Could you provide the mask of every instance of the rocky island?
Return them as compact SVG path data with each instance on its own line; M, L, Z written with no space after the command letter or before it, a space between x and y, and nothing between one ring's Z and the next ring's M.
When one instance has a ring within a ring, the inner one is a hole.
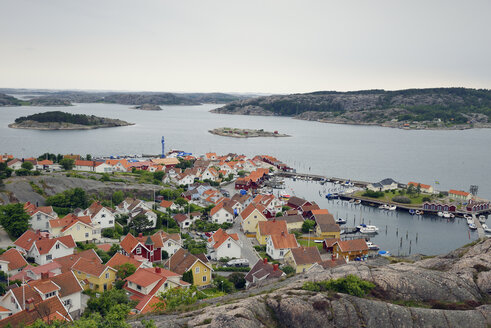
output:
M94 116L95 115L74 114L58 111L50 111L17 118L14 123L9 124L9 128L44 130L84 130L102 128L115 127L133 125L133 123L129 123L118 119L114 119Z
M491 90L481 89L455 88L434 88L432 89L413 89L393 91L377 90L370 90L346 92L324 91L303 94L277 95L233 101L222 107L211 111L216 113L227 114L273 116L289 116L298 119L340 124L369 125L374 125L406 129L454 129L491 128Z
M217 128L209 131L210 133L222 136L238 138L266 137L290 137L286 134L281 134L276 131L273 132L265 131L262 129L257 130L253 129L249 129L229 128L225 127L223 128Z
M163 109L158 105L152 104L143 104L141 105L140 105L132 107L132 109L142 110L151 111L159 111Z

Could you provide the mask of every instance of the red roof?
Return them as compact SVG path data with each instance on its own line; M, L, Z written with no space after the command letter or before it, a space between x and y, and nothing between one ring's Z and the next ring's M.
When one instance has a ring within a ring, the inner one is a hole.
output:
M239 239L237 233L229 234L222 229L221 228L215 232L209 240L210 242L214 240L213 248L218 249L224 242L230 238L231 238L236 241L240 240Z
M173 202L172 201L162 200L160 204L161 207L168 208L172 206L173 204Z
M261 236L271 235L276 234L287 233L288 231L286 221L280 220L274 220L272 221L260 221L258 224L258 231Z
M76 246L72 236L70 235L66 235L68 236L64 236L50 239L46 238L39 240L35 241L35 245L41 255L49 253L50 251L53 247L58 241L64 245L68 248L75 248Z
M296 240L295 235L287 233L281 233L279 234L274 234L270 236L272 240L274 248L276 249L297 248L298 244Z
M451 189L450 191L449 189L449 194L453 194L466 197L470 194L468 192L455 190Z
M15 270L20 269L28 265L27 261L24 258L17 249L13 248L6 250L1 256L0 254L0 260L8 261L8 270Z
M121 248L127 253L130 254L137 245L138 245L139 241L130 233L128 233L120 243Z
M107 262L107 265L113 268L117 269L117 267L126 263L129 263L133 265L138 269L141 265L142 263L134 258L127 256L124 255L120 253L115 253L113 257Z
M424 189L430 189L431 187L430 185L418 183L416 182L409 182L408 185L413 185L411 186L417 187L419 184L421 188Z
M364 239L352 239L354 240L337 241L336 243L339 247L342 253L343 252L350 252L365 251L369 249Z

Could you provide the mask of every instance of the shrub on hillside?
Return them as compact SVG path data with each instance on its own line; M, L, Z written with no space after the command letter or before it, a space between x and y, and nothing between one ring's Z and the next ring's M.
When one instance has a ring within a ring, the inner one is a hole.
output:
M397 196L392 198L393 201L396 202L404 204L410 204L411 202L411 201L408 197L402 196Z

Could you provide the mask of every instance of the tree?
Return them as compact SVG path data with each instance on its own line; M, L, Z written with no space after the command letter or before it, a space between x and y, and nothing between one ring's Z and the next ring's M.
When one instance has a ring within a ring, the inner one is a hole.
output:
M176 287L160 293L158 297L161 301L155 305L155 308L159 310L167 309L171 310L176 308L181 305L189 305L194 304L198 299L196 286L192 286L188 288L182 288Z
M177 205L181 206L185 206L188 203L186 199L182 197L178 197L175 201L174 203Z
M94 296L90 298L87 302L87 306L88 312L97 313L104 317L108 314L111 308L119 304L129 304L130 302L129 298L124 290L111 289L104 292L98 297Z
M307 221L306 219L302 225L302 231L305 233L309 233L307 232L312 231L315 225L315 221L313 220L307 219Z
M124 199L124 193L121 191L115 191L112 196L112 203L116 205L121 203Z
M15 204L11 204L0 206L0 223L10 236L17 238L21 235L28 229L30 216L25 212L22 203L17 203Z
M288 266L284 266L280 269L286 274L287 274L287 275L295 272L295 269L293 267L286 265Z
M148 220L146 216L143 214L139 214L133 218L130 224L130 228L132 228L136 230L136 232L141 232L150 228L151 228L152 224L150 220Z
M283 213L281 212L277 212L279 213L276 213L275 217L279 217L283 216Z
M135 273L136 269L136 268L133 264L129 263L125 263L118 266L116 266L117 271L116 275L119 279L123 280Z
M414 194L416 191L415 187L411 184L407 189L407 194L410 195Z
M169 257L169 255L167 251L163 250L162 251L162 259L168 259Z
M246 285L245 274L239 272L235 272L228 276L229 281L233 283L235 288L238 289L243 289L245 286Z
M86 160L89 161L93 160L92 159L92 158L91 154L87 154L86 156Z
M421 185L419 182L416 188L416 192L419 196L421 193Z
M69 158L63 158L59 163L64 169L65 170L72 170L74 165L74 160Z
M194 280L193 275L191 270L184 272L183 277L182 275L182 280L191 284L195 283L194 282Z
M157 171L153 173L153 175L154 179L160 182L161 182L165 174L165 172L163 171Z
M26 161L22 163L21 167L26 170L31 171L34 167L32 163L28 161Z
M120 245L118 244L113 244L110 249L107 253L108 253L108 255L112 257L115 254L120 250Z
M234 290L234 284L226 278L218 275L213 280L213 285L218 289L226 293L232 293Z
M237 173L240 177L244 177L246 174L247 173L243 170L239 170L241 171L237 171L239 172Z

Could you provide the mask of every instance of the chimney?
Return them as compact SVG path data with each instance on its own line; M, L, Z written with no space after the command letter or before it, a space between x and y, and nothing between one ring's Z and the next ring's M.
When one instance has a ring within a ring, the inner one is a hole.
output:
M155 272L160 274L161 272L161 268L160 267L156 267L155 270Z
M49 272L42 272L41 275L41 280L46 279L50 278L49 277Z
M139 238L142 238L143 237L143 233L140 232L138 235Z
M33 311L35 309L34 302L34 298L30 298L26 300L26 302L25 309L29 312Z
M279 267L279 264L273 264L273 271L278 271Z
M267 264L268 263L268 259L266 258L264 258L263 261L264 264Z

